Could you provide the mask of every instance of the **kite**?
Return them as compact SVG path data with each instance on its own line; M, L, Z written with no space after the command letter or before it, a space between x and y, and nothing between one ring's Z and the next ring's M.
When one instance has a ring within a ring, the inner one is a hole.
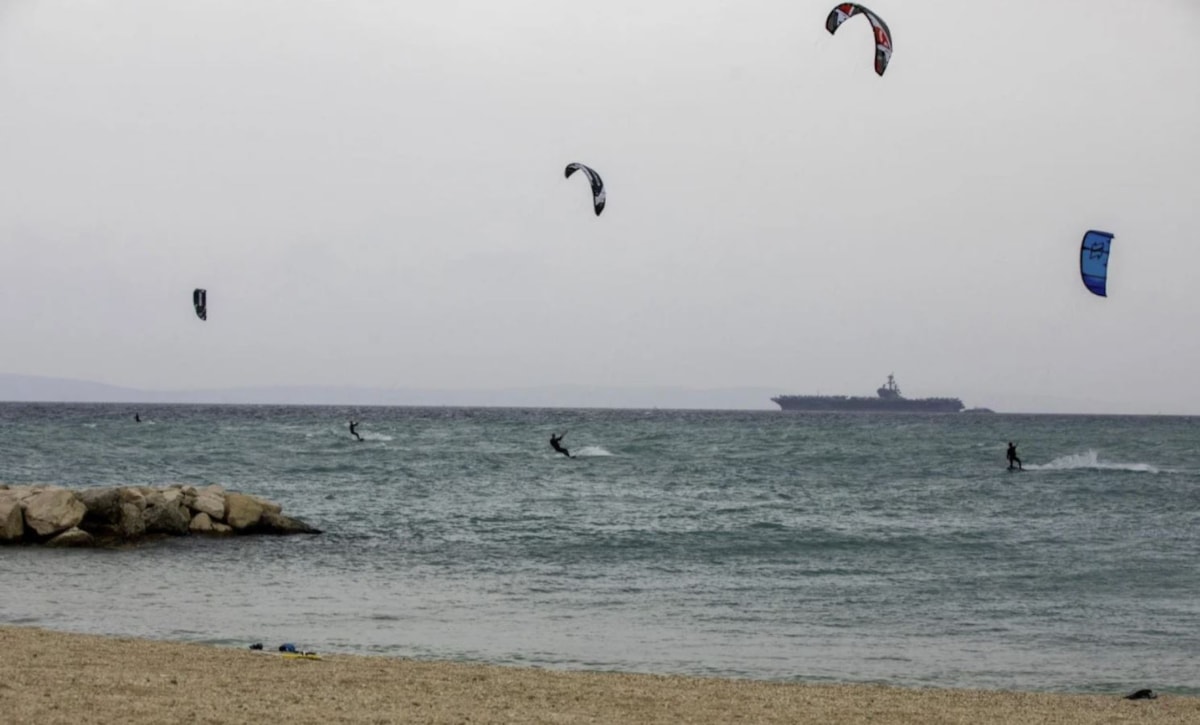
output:
M875 71L879 76L883 76L891 57L893 49L891 34L887 24L876 14L863 6L853 3L843 3L836 6L829 14L826 21L826 28L830 34L835 34L838 28L847 20L857 14L862 14L867 18L873 28L876 46L875 63Z
M207 320L206 290L198 288L193 291L193 304L195 312L199 319L203 320Z
M606 193L605 188L600 176L594 170L587 166L579 163L569 163L565 169L565 178L570 178L575 171L581 170L587 175L592 190L595 214L599 216L605 207L606 199Z
M1083 283L1093 294L1106 298L1107 270L1111 245L1114 235L1110 233L1090 230L1084 235L1081 246L1080 270Z

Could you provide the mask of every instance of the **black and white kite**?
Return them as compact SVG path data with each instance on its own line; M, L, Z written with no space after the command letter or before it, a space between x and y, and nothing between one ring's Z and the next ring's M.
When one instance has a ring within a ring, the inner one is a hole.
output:
M606 199L606 191L602 180L598 173L589 167L579 163L569 163L565 169L565 178L570 178L574 172L581 170L586 174L590 183L593 195L595 215L599 216L605 207Z

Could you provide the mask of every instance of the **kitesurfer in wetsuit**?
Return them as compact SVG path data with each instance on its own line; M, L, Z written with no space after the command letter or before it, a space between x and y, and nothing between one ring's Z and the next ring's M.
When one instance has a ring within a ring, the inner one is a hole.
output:
M135 412L135 422L139 423L141 422L139 413Z
M554 450L571 459L570 451L561 445L561 439L566 436L566 431L563 434L559 435L552 434L550 440L550 444Z
M356 428L359 423L355 421L351 420L349 423L349 429L352 435L359 441L363 441L363 438L357 433Z
M1008 470L1013 470L1014 461L1018 470L1024 470L1020 460L1017 455L1016 445L1009 441L1006 455L1008 462Z

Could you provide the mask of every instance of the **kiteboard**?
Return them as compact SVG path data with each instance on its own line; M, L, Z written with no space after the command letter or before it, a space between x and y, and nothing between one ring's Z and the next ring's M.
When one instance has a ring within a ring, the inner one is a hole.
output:
M286 659L300 659L319 660L323 659L315 652L297 652L295 653L283 653L279 656Z

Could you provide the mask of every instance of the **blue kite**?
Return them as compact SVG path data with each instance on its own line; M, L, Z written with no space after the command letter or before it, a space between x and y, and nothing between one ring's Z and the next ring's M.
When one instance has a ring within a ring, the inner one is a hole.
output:
M1083 284L1094 294L1106 298L1106 286L1111 245L1114 235L1110 233L1093 230L1089 230L1083 237L1081 248L1080 269Z

